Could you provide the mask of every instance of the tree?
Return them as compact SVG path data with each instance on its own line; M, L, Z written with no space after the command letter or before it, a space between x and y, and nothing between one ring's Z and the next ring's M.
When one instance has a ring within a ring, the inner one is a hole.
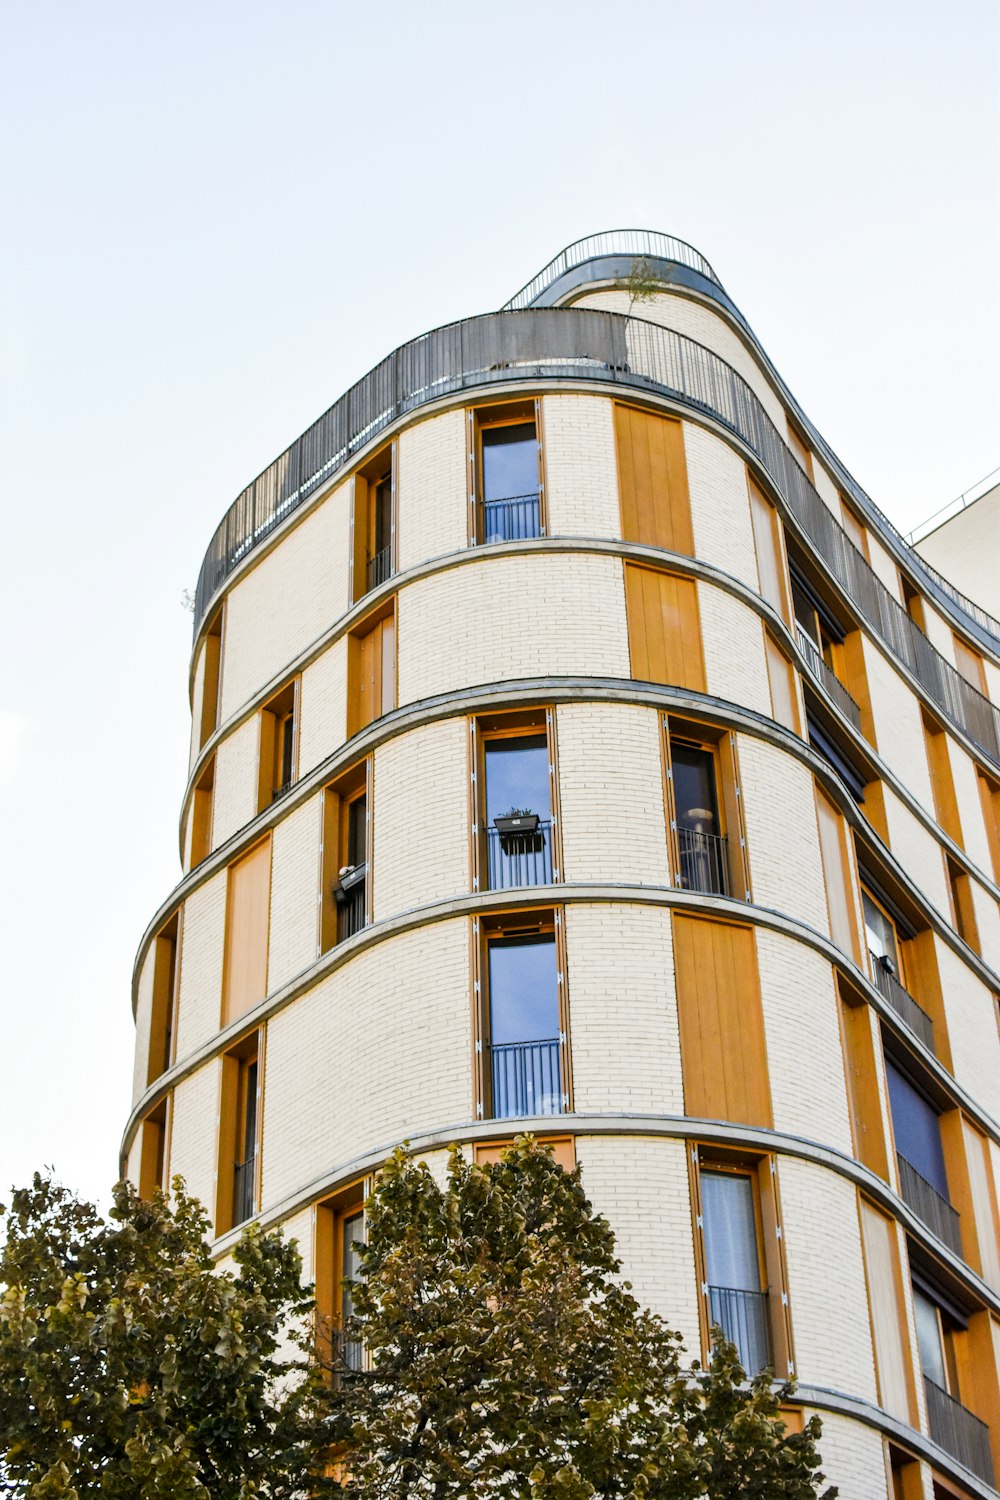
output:
M632 261L629 273L622 284L629 297L629 302L626 317L630 321L636 304L650 303L657 294L661 293L670 278L670 268L664 268L663 272L658 272L650 261L644 258L639 258Z
M639 1306L619 1274L612 1231L584 1197L579 1168L567 1175L531 1138L521 1138L492 1165L469 1164L457 1148L451 1151L446 1187L439 1187L426 1166L397 1151L381 1174L369 1202L349 1339L363 1339L370 1369L361 1375L342 1371L336 1397L346 1495L373 1500L500 1496L528 1500L814 1500L820 1483L816 1417L798 1434L786 1432L778 1410L793 1388L762 1375L748 1385L732 1346L720 1340L709 1368L684 1370L679 1336Z
M310 1342L297 1332L312 1307L301 1286L298 1250L275 1234L246 1233L234 1251L235 1272L218 1272L206 1242L207 1217L176 1178L172 1206L162 1193L145 1203L126 1182L116 1186L109 1222L66 1190L36 1174L32 1187L14 1192L0 1263L0 1492L40 1500L75 1500L98 1495L114 1500L247 1500L303 1500L338 1488L322 1472L327 1455L326 1389L312 1367Z

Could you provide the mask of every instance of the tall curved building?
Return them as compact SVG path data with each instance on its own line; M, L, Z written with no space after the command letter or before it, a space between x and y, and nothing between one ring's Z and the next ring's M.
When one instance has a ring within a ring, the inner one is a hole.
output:
M180 828L184 875L148 925L135 966L136 1072L122 1167L146 1191L178 1172L211 1209L220 1260L252 1216L298 1237L322 1309L338 1318L368 1181L404 1140L438 1171L453 1140L486 1160L522 1129L553 1142L611 1222L636 1293L680 1330L694 1355L719 1321L751 1367L795 1373L802 1411L822 1414L824 1466L846 1500L991 1495L1000 1464L1000 1030L1000 711L1000 626L906 545L810 423L704 257L667 235L621 230L571 245L498 312L450 324L399 348L345 394L236 499L211 541L199 581L191 671L192 747Z

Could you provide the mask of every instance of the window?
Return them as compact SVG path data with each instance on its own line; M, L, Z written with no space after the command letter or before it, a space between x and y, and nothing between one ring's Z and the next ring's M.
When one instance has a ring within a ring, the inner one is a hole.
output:
M980 951L978 929L973 902L971 883L968 873L945 853L945 863L948 882L953 926L964 942L978 954Z
M861 991L838 974L837 983L840 999L840 1019L846 1083L851 1117L853 1146L855 1157L885 1181L889 1181L888 1157L876 1060L876 1050L879 1042L874 1015Z
M789 617L787 574L782 539L782 527L776 510L752 479L748 477L750 507L761 595L787 624Z
M698 692L706 692L706 685L696 584L694 580L627 563L625 567L625 588L631 670L632 678L687 687Z
M770 633L764 629L765 650L773 717L779 723L790 729L793 733L800 734L796 678L792 664Z
M987 687L983 660L979 653L972 649L958 635L953 635L955 661L958 672L978 692L987 697Z
M369 762L362 762L324 790L321 874L319 952L324 952L362 930L370 919L369 847L370 843L369 797Z
M958 1214L951 1205L939 1119L940 1111L921 1086L894 1059L886 1057L886 1075L901 1197L928 1228L961 1256L962 1249Z
M767 1290L761 1262L758 1217L753 1180L749 1172L701 1170L700 1181L706 1286L710 1325L719 1325L727 1338L736 1345L743 1368L751 1375L773 1365L767 1301Z
M615 428L623 539L692 556L694 548L682 423L677 419L615 403Z
M146 1084L150 1085L168 1069L172 1061L173 1021L177 982L177 960L179 921L176 915L157 935L152 946L153 979L150 1012L150 1025Z
M673 913L673 937L685 1109L689 1116L771 1127L772 1114L767 1060L754 931L749 927Z
M540 413L537 402L527 401L470 411L472 470L472 524L470 540L475 544L505 542L541 536L543 532L539 431Z
M895 920L870 892L862 888L862 903L866 940L872 977L876 987L895 1012L930 1050L934 1050L933 1024L931 1018L912 996L911 989L916 988L916 982L908 974L909 962L908 945L900 940Z
M260 1075L260 1042L258 1033L253 1032L222 1058L222 1069L216 1211L216 1233L220 1235L252 1218L258 1206L259 1156L259 1133L261 1102Z
M813 471L812 454L804 436L794 424L789 419L788 424L788 445L798 465L805 473L811 483L813 480Z
M360 1275L361 1252L358 1246L364 1242L365 1226L364 1206L366 1182L354 1182L316 1207L316 1262L315 1295L321 1351L329 1357L335 1381L344 1375L361 1371L365 1365L365 1351L361 1341L351 1336L351 1320L355 1316L352 1285Z
M940 827L961 847L963 841L948 745L948 737L942 726L923 709L921 716L936 819Z
M267 837L231 866L228 872L225 952L224 957L222 1024L227 1025L258 1003L267 994L267 982L271 857L271 839Z
M139 1178L138 1189L141 1198L150 1200L157 1190L166 1190L166 1157L167 1107L166 1100L162 1102L142 1120L141 1133Z
M858 756L857 747L851 743L833 716L826 716L820 723L821 709L816 701L809 701L806 712L808 743L831 767L841 779L852 798L860 807L870 795L870 787L876 773L868 769ZM872 810L870 804L866 811L870 822Z
M375 615L368 615L350 635L348 641L348 737L352 736L393 708L396 700L396 642L395 601L393 600Z
M195 703L197 727L196 747L199 751L207 742L218 726L221 680L221 665L224 612L224 606L217 611L207 628L203 641L200 666L195 679Z
M816 799L819 839L829 917L831 938L838 947L857 962L860 958L855 912L854 880L843 820L839 812L824 794L816 788Z
M965 1300L964 1288L950 1282L944 1270L911 1249L912 1290L915 1327L931 1438L989 1485L993 1485L994 1471L989 1427L982 1417L992 1417L996 1409L996 1367L990 1314Z
M557 872L554 868L552 807L554 764L549 744L548 715L541 711L478 721L476 728L483 804L482 827L477 842L478 875L476 888L493 890L552 884Z
M261 710L258 767L258 812L263 811L289 790L296 780L297 762L299 679L295 678L271 699Z
M481 1055L479 1115L497 1119L558 1115L570 1107L566 1045L564 966L557 958L557 937L553 914L537 914L529 927L525 913L485 923L482 956Z
M188 868L192 869L209 855L212 845L212 818L214 787L215 758L214 753L202 770L194 787L190 815L190 835Z
M730 734L673 717L664 721L671 863L677 888L750 899L749 876L743 837L734 740Z
M379 453L356 473L353 483L352 556L352 601L356 603L367 593L383 585L394 573L396 445L394 444Z

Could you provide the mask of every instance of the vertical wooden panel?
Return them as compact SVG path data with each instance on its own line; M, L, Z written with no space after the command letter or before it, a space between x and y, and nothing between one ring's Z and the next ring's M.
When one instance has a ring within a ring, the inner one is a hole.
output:
M223 1025L227 1024L265 997L267 989L267 968L271 853L271 842L269 836L230 868L228 877L226 938L223 991Z
M969 1121L962 1119L970 1201L979 1256L979 1270L986 1281L996 1290L1000 1290L1000 1247L998 1243L998 1225L1000 1219L992 1174L988 1141Z
M386 713L396 705L396 637L394 616L387 616L380 624L381 637L379 645L381 655L379 715Z
M203 662L200 737L199 747L204 746L217 726L221 648L221 621L217 627L213 626L211 632L205 636L202 654Z
M682 423L678 420L615 403L615 424L623 539L694 556L694 548Z
M695 581L654 570L625 564L626 604L632 674L635 678L687 687L700 692L706 691L697 591Z
M984 821L990 848L994 877L1000 883L1000 787L982 771L977 768L977 778Z
M936 817L939 826L961 847L963 842L946 733L940 725L926 714L921 714Z
M955 634L954 638L954 649L957 671L979 692L987 696L987 688L982 658Z
M153 958L154 965L147 1072L147 1085L152 1084L170 1065L170 1033L176 974L176 954L177 924L175 919L168 928L154 939Z
M761 593L787 624L790 620L784 561L782 556L778 530L780 523L775 509L753 481L749 480L750 507Z
M365 477L355 474L353 481L351 536L351 603L356 603L367 593L367 567L369 484Z
M867 1005L849 1003L841 998L840 1015L845 1071L851 1115L855 1154L856 1158L887 1182L889 1177L885 1129L878 1086L872 1013Z
M913 1421L914 1399L913 1363L906 1336L901 1276L898 1259L895 1228L892 1221L865 1200L860 1199L860 1216L880 1401L884 1409L908 1423Z
M772 705L774 719L798 734L799 726L794 678L792 665L769 633L765 630L766 658Z
M239 1092L240 1062L236 1055L230 1054L220 1058L220 1090L218 1152L216 1179L215 1230L217 1236L227 1232L233 1222L233 1195Z
M749 928L677 914L673 918L678 1005L686 1114L770 1127L773 1123L754 932Z
M817 788L816 800L821 854L827 898L831 936L835 944L857 961L860 955L853 889L841 816L825 796Z

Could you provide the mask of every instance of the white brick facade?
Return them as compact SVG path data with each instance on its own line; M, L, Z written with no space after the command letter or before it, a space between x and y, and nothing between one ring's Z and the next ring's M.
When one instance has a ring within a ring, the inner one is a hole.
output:
M548 534L557 536L617 537L621 535L613 409L612 403L583 396L548 395L542 400Z

